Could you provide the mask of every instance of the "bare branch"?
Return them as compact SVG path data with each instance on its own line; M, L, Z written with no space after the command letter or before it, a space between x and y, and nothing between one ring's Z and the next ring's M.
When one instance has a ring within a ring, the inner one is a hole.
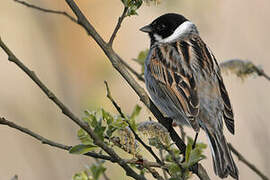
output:
M228 143L228 145L232 152L238 157L239 161L243 162L245 164L259 176L264 180L269 180L269 178L260 171L255 165L250 162L245 158L244 157L244 156L233 147L232 144Z
M72 148L72 146L69 146L58 143L48 139L28 129L16 124L16 123L7 120L3 117L1 118L0 119L0 124L5 125L18 130L38 140L43 144L50 145L50 146L58 148L63 150L70 151L68 150ZM89 156L95 158L106 160L108 160L112 162L115 162L115 160L109 156L98 154L93 152L89 152L83 155Z
M112 45L117 33L119 30L123 21L126 16L128 9L128 7L124 7L122 15L119 17L118 22L112 34L108 43L111 47Z
M7 120L3 117L1 117L0 120L0 124L9 126L10 127L18 130L33 137L38 140L41 141L42 144L45 144L55 147L65 150L68 150L72 147L70 146L64 145L50 140L45 138L34 132L28 129L18 125L12 122Z
M23 64L10 50L4 43L0 37L0 47L5 51L8 56L8 60L12 62L13 62L29 76L40 88L48 97L51 100L61 109L63 114L64 114L80 127L87 132L94 141L95 144L100 147L114 159L115 159L118 164L125 170L127 175L133 177L134 179L145 180L144 176L139 175L125 163L125 161L116 154L113 149L110 148L102 141L99 138L94 132L90 126L85 122L80 120L77 116L70 111L68 107L61 102L47 87L36 75L36 74Z
M145 80L142 74L139 73L135 70L128 64L124 61L121 60L121 64L122 62L126 68L133 74L137 77L137 79L143 82L145 82Z
M69 14L67 12L63 11L54 10L50 9L42 8L38 6L28 3L24 1L18 0L13 0L16 2L30 8L41 11L47 13L57 14L62 15L68 18L72 21L76 23L77 23L77 20Z

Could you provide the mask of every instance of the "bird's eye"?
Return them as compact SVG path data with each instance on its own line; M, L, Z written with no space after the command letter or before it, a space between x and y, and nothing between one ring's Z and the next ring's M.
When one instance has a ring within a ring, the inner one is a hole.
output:
M163 30L167 27L163 24L162 24L158 26L157 29L159 31Z

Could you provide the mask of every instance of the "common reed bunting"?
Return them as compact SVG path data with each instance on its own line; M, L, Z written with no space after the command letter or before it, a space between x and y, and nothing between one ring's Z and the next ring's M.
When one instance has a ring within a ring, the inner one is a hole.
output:
M213 54L200 37L196 25L181 15L172 13L161 16L154 20L151 24L147 25L139 30L146 32L150 36L151 44L149 53L145 62L145 70L144 74L146 82L146 86L149 93L156 106L168 117L172 118L176 124L183 125L189 125L198 133L201 127L206 132L211 149L213 162L214 171L220 178L224 178L229 175L238 180L238 170L233 159L223 132L223 119L229 131L234 135L234 117L231 104L225 87L223 81L218 64Z

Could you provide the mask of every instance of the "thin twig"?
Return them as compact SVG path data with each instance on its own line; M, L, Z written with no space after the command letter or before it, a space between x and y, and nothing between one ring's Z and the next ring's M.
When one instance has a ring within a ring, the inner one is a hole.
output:
M264 70L256 66L255 66L257 73L259 76L263 76L265 78L269 81L270 81L270 76L265 73Z
M145 80L142 74L139 73L135 70L128 64L126 63L128 62L126 62L121 59L121 63L123 63L126 68L133 74L137 77L137 79L143 82L145 82Z
M16 2L23 5L33 9L41 11L47 13L57 14L62 15L68 18L72 21L76 23L77 23L77 20L69 14L67 12L63 11L54 10L50 9L42 8L38 6L28 3L24 1L18 0L13 0Z
M10 127L18 130L28 135L29 135L38 140L43 144L45 144L55 147L65 150L68 150L72 147L70 146L69 146L58 143L55 142L45 138L34 132L28 129L18 125L12 122L5 119L6 118L1 117L0 120L0 124L9 126Z
M110 91L107 81L104 81L105 85L106 85L107 95L108 98L112 103L119 113L122 118L126 121L130 129L134 135L136 140L137 140L142 144L145 149L147 149L150 154L155 158L156 162L161 164L162 165L164 164L154 152L151 147L145 144L142 140L137 134L131 126L129 122L129 121L126 120L127 118L123 112L122 111L120 107L113 98Z
M112 46L112 45L117 33L119 30L123 21L126 16L128 9L129 8L125 6L123 10L122 15L119 17L118 22L112 34L108 43L108 45Z
M0 124L5 125L18 130L38 140L43 144L45 144L54 147L64 150L68 151L73 147L71 146L70 146L58 143L48 139L28 129L16 124L16 123L7 120L3 117L1 118L0 119ZM95 158L106 160L108 160L112 162L115 162L115 160L109 156L98 154L93 152L89 152L83 155L89 156Z
M89 134L89 135L93 140L96 145L100 147L113 158L114 158L121 167L125 170L127 175L132 177L135 179L145 180L144 176L139 175L129 166L125 163L123 159L118 156L119 155L114 152L114 150L109 147L102 141L100 139L94 132L92 128L85 122L80 120L76 115L71 112L68 107L61 102L36 75L36 74L22 63L11 51L0 38L0 47L5 51L8 56L8 60L14 63L30 77L40 88L48 97L51 100L61 109L62 113L68 117L75 123Z
M250 162L245 158L244 157L244 156L233 147L232 144L228 143L228 145L232 152L238 157L239 161L243 162L245 164L259 176L264 180L269 180L269 178L260 171L255 165Z
M17 0L13 0L16 2L27 7L37 10L47 13L49 13L63 15L73 22L79 25L80 25L76 19L66 12L64 11L55 10L43 8L26 2L25 1ZM124 17L123 15L126 14L125 9L126 9L125 7L122 15L123 16L120 16L117 24L112 35L108 44L111 44L111 47L114 39L115 39L116 33L117 33L121 26L122 20L123 22ZM138 79L139 80L143 82L145 81L142 75L141 75L132 68L131 66L121 59L120 58L121 63L129 70L130 70L130 72L134 74Z

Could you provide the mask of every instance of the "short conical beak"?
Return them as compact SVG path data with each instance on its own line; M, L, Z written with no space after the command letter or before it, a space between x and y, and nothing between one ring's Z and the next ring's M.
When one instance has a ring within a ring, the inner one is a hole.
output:
M141 28L140 27L140 31L147 33L148 33L152 32L152 28L151 25L147 25L145 26Z

